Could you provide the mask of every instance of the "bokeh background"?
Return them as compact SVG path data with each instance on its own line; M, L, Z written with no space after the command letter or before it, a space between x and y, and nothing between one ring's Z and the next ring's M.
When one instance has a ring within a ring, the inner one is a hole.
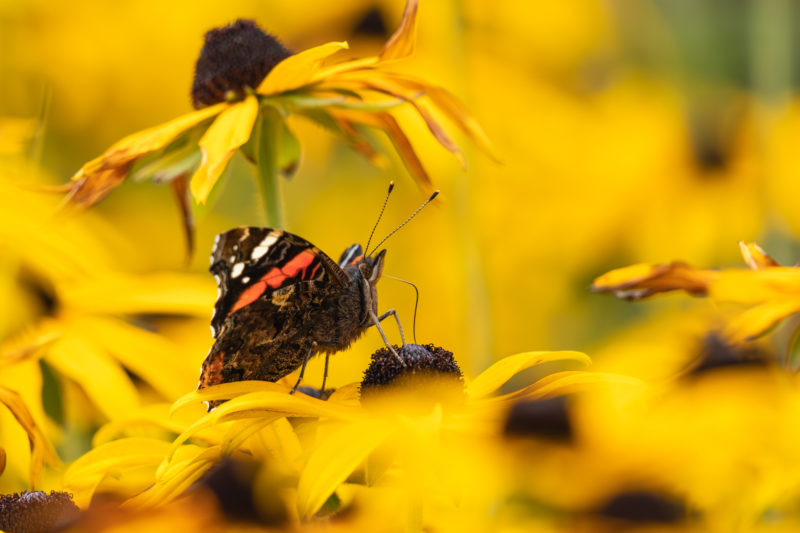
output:
M795 150L800 131L797 23L800 5L789 0L564 0L556 2L438 0L421 2L416 56L395 67L440 84L462 99L492 140L502 161L498 164L460 137L469 164L466 170L431 139L418 117L406 116L407 130L442 196L388 242L386 273L415 282L420 292L416 339L451 348L469 376L501 357L525 350L571 349L586 351L600 367L646 377L675 369L653 361L684 357L714 324L717 311L710 302L671 297L635 306L587 290L593 278L612 268L638 262L686 261L697 266L724 267L740 264L737 240L757 241L785 265L798 261L800 172ZM0 1L0 112L7 134L16 124L29 133L15 150L36 163L36 171L15 172L14 181L23 185L63 183L83 164L123 136L189 112L191 77L204 32L242 17L253 19L295 51L345 38L352 46L341 58L376 54L399 21L404 3L399 0L175 2L147 0L115 2ZM223 180L210 205L196 210L198 249L187 268L178 212L169 189L148 183L126 183L83 217L84 231L93 235L118 269L128 273L187 272L208 285L208 316L185 320L155 320L150 327L170 342L187 392L212 341L208 328L215 287L206 265L214 235L235 226L264 224L254 185L239 179ZM377 234L381 238L427 198L392 154L388 169L375 168L317 126L299 120L292 124L304 148L298 173L284 185L288 230L307 238L335 258L349 243L366 241L390 178L398 184ZM380 339L375 331L332 360L331 384L358 381ZM405 285L386 278L380 282L380 309L396 308L410 335L415 294ZM63 440L59 451L68 459L86 448L86 442ZM0 315L17 316L20 302L9 297L0 303ZM3 335L11 338L25 322L5 319ZM250 173L244 161L235 159L228 173ZM313 382L322 378L321 360L306 373ZM105 418L100 413L75 435L86 434ZM15 431L8 414L2 411L7 431Z

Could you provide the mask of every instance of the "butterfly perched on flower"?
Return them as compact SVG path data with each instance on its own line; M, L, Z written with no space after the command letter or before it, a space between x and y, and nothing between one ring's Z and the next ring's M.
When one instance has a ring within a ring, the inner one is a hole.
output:
M337 262L302 237L279 229L252 227L239 227L218 235L212 251L210 270L217 280L219 291L212 318L211 327L215 342L203 363L198 389L229 382L245 380L276 381L301 367L299 383L311 355L326 353L326 377L328 355L347 348L372 325L376 326L390 350L394 351L380 325L382 319L392 316L400 323L394 308L378 316L377 292L376 285L383 271L386 249L375 252L382 242L367 254L359 243L348 246ZM420 209L435 197L435 193ZM219 402L209 402L213 408Z

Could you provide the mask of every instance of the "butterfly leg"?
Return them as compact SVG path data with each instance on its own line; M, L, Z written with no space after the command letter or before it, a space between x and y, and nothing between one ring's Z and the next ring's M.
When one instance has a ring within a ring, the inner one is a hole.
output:
M306 367L309 360L314 349L318 344L316 341L314 341L308 351L303 361L298 379L294 386L291 390L289 394L294 394L298 388L303 378Z
M387 337L380 324L380 321L377 315L370 309L369 313L373 323L376 327L380 334L386 346L395 357L399 361L404 368L406 365L402 358L399 355L390 343Z
M404 335L403 329L396 311L395 309L391 309L378 317L379 323L389 316L393 316L397 324L403 347L406 343Z

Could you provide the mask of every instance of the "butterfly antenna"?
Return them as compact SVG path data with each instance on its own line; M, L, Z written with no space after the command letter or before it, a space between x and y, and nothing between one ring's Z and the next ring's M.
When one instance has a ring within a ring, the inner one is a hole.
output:
M392 276L384 274L381 276L383 277L391 279L405 283L413 287L415 291L415 303L412 321L412 335L415 344L417 344L416 335L416 319L419 300L419 291L417 287L413 282Z
M394 187L394 180L390 181L388 190L382 207L378 217L374 226L371 232L366 245L365 250L369 250L369 245L379 222L380 222L386 206L388 202L389 197Z
M380 246L382 244L390 237L409 222L427 205L441 192L437 190L415 211L408 218L385 237L373 248L372 252L370 252L365 256L367 257L371 256Z

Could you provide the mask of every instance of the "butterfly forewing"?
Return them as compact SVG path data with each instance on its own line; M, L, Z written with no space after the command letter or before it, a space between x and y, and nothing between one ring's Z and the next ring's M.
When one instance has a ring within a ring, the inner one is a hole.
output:
M346 274L335 262L305 239L278 229L251 227L240 227L218 235L212 251L210 271L214 275L218 285L218 295L211 324L214 337L219 335L227 317L260 298L269 298L275 290L304 281L312 280L331 283L343 287L349 282Z

